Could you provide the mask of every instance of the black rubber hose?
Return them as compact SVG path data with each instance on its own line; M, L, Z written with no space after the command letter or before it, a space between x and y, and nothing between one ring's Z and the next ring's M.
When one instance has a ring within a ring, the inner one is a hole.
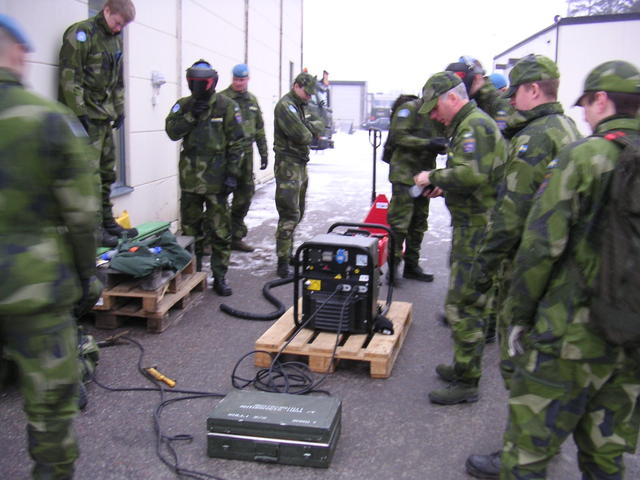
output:
M251 320L269 321L274 320L282 316L286 310L283 304L268 291L272 288L293 282L294 278L292 277L288 277L283 279L278 279L268 282L263 286L262 293L265 298L279 310L265 314L246 312L235 309L226 304L220 304L220 310L230 315L240 318Z

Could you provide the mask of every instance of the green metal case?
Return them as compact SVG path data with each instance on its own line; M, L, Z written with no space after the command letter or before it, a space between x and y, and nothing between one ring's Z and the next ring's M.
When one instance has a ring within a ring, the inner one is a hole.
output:
M327 468L331 461L340 433L341 421L341 401L332 397L307 396L234 390L220 401L207 421L207 447L209 457L257 461L263 462Z

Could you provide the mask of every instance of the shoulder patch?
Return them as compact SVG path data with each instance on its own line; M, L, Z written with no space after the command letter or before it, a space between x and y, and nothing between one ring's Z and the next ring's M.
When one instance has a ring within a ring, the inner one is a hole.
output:
M405 118L409 116L410 112L409 109L404 108L399 111L398 110L397 116L401 118Z
M297 108L292 104L291 103L288 107L289 110L293 113L297 113Z
M242 116L240 111L238 110L236 110L234 114L236 122L239 124L243 123L242 122Z
M520 146L518 150L518 154L523 154L527 152L528 148L528 144L524 144Z
M471 153L475 151L476 147L476 143L475 138L471 137L472 138L465 138L462 143L463 152L466 153Z
M179 103L176 103L172 108L171 112L172 111L174 113L178 112L180 110L180 106Z
M554 159L548 163L546 170L545 175L534 197L539 197L546 189L548 185L554 169L558 166L558 159Z
M87 34L83 30L79 30L76 34L76 40L80 42L85 42L87 39Z

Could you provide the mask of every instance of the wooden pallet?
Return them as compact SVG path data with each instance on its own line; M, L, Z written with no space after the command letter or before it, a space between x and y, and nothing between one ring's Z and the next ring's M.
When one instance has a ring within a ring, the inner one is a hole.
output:
M338 348L332 361L332 356L336 340L336 333L322 332L309 329L302 329L285 349L284 353L308 357L310 371L321 373L333 372L339 359L370 362L370 375L374 378L388 378L407 333L412 320L412 304L405 302L393 302L387 315L394 325L394 335L372 334L341 334ZM255 348L260 351L255 356L255 364L259 367L269 367L272 360L272 353L278 353L297 329L293 317L293 306L267 330L256 342Z
M183 270L166 279L162 285L151 291L140 289L140 280L131 279L117 283L113 286L104 290L100 299L94 308L96 315L95 325L97 328L112 329L120 327L125 317L139 317L147 320L147 331L157 333L164 331L171 324L170 311L173 307L184 309L192 297L192 292L206 290L206 274L195 270L193 259Z

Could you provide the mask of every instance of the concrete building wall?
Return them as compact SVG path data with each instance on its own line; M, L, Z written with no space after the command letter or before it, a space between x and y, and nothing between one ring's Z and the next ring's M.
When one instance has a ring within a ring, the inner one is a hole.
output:
M302 70L302 16L303 0L133 0L136 7L136 20L125 29L124 39L125 49L126 120L125 125L126 183L133 191L113 198L115 215L127 209L134 225L154 220L172 221L175 228L179 219L179 190L177 170L180 142L172 142L164 131L165 119L176 100L189 94L185 76L186 68L202 57L211 63L219 74L218 91L230 85L232 67L238 63L248 63L251 77L249 88L258 98L264 114L270 161L268 170L260 171L257 150L254 158L257 183L273 177L273 108L280 96L290 89L290 62L294 76ZM73 23L89 17L88 0L0 0L0 11L16 18L28 33L37 50L29 56L29 72L25 83L39 93L53 99L57 98L58 78L58 57L63 32ZM152 82L154 72L167 82L155 89Z

